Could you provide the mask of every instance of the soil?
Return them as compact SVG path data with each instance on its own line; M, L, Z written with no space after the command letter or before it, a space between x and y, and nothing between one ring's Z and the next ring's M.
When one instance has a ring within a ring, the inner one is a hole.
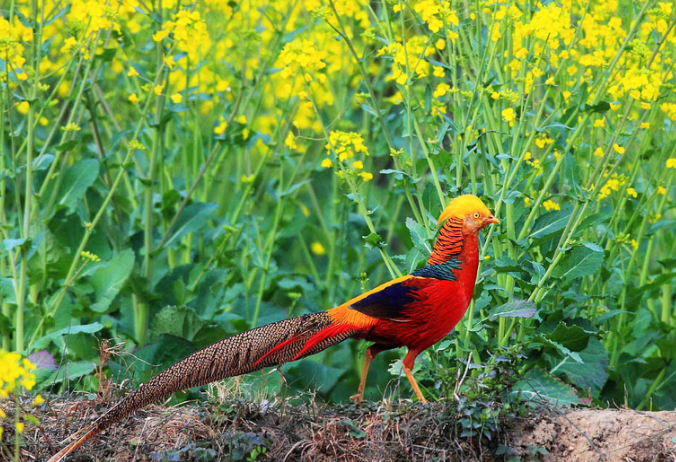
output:
M404 401L334 405L319 404L310 396L269 402L263 399L257 403L238 399L183 404L171 407L155 405L138 412L79 448L68 460L80 462L98 460L125 461L177 461L181 460L210 461L232 460L303 461L505 460L578 461L676 461L676 412L641 412L617 409L611 410L537 408L524 417L500 422L497 430L483 429L483 437L467 436L458 423L463 416L452 403L434 403L426 405ZM64 439L90 422L108 408L102 399L89 401L74 398L52 397L33 414L41 420L40 426L27 425L22 437L21 461L43 461L60 448ZM8 460L13 451L13 430L6 420L0 460ZM0 406L8 415L13 414L12 403L3 399Z

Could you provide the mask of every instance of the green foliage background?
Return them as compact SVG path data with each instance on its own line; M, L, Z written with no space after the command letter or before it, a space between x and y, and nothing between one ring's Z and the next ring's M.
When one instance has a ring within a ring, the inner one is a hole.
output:
M122 3L90 0L3 5L0 33L0 225L3 243L0 255L2 348L28 354L45 349L57 359L57 370L39 369L39 386L55 391L98 388L94 371L101 339L113 339L140 360L111 358L105 371L140 381L192 351L236 332L289 316L330 308L396 275L412 271L425 261L435 234L436 218L449 199L463 193L479 194L504 223L485 232L475 300L456 332L420 357L418 375L431 399L476 395L486 383L525 397L572 403L625 404L633 408L674 409L676 380L674 287L673 174L676 164L673 13L669 5L656 2L510 2L504 5L475 2L290 2L285 1ZM348 341L317 356L282 367L291 391L315 388L329 400L346 400L356 389L364 344ZM411 396L407 383L390 381L399 374L396 351L377 358L366 397ZM266 373L245 377L253 396L278 391L279 379ZM496 363L513 360L513 380L485 376Z

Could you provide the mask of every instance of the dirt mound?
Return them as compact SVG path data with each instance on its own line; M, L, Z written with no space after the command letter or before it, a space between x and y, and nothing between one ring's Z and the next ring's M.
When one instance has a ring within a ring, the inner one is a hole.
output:
M506 429L506 443L517 456L538 456L541 461L562 461L575 462L600 461L612 462L617 461L676 461L676 412L640 412L629 410L576 410L564 413L549 413Z
M130 461L158 460L237 461L326 461L482 460L601 461L676 461L676 412L639 412L628 410L573 410L565 412L549 409L540 409L524 419L500 422L499 432L484 432L485 437L467 436L459 422L464 418L453 403L422 404L386 401L346 405L322 405L307 397L272 401L253 402L240 399L231 399L216 403L190 403L172 407L151 406L126 419L78 449L70 461L101 460ZM23 443L21 460L44 460L60 448L62 440L89 423L106 410L107 405L73 399L54 398L49 400L37 413L41 427L27 426L22 438ZM10 422L5 427L0 450L0 460L13 452L13 428ZM1 404L7 414L13 413L12 404L6 400Z

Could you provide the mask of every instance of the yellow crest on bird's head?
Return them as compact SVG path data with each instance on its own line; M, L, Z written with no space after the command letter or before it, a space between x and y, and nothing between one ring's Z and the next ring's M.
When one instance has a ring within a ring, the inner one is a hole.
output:
M491 212L479 198L473 195L464 195L455 198L448 204L440 216L438 222L438 226L450 218L454 217L462 219L468 215L476 212L483 216L491 216Z

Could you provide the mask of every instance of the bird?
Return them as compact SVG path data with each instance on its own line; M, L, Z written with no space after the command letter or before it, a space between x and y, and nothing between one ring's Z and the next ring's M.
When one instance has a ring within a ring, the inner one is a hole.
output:
M124 398L93 422L68 438L71 442L47 462L58 462L91 438L127 416L151 403L165 398L178 391L292 361L317 353L349 338L366 340L374 343L366 349L362 375L354 400L362 401L370 363L378 353L395 348L408 347L401 367L419 401L427 403L412 373L414 363L418 355L450 333L465 313L472 300L479 262L479 231L491 224L501 223L475 195L462 195L451 200L441 213L437 223L438 231L434 246L425 266L406 275L391 280L340 305L325 311L306 314L254 328L216 342L191 354L152 378Z

